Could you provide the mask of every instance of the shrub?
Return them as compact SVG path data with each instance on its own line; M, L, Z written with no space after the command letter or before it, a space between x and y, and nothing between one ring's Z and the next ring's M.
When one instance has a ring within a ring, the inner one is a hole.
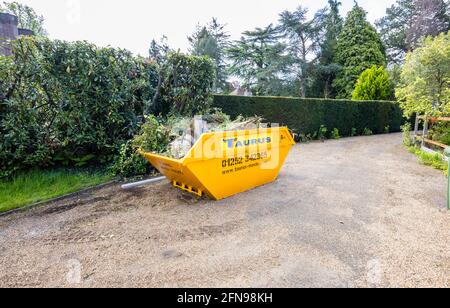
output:
M0 61L0 74L2 78L1 92L3 97L2 111L0 115L0 133L2 140L0 147L0 171L4 176L20 169L24 169L38 165L43 167L54 164L78 166L90 162L103 163L111 159L121 145L131 138L138 131L145 104L153 96L154 81L154 72L151 66L142 59L133 57L131 53L124 50L108 48L99 48L85 42L77 42L71 43L38 37L24 37L13 42L14 53L12 57Z
M351 137L353 137L357 136L357 129L356 128L352 128L351 133Z
M136 152L136 150L131 141L128 141L120 147L119 155L117 155L113 165L109 168L112 175L127 178L146 175L149 172L150 166L149 164L143 156Z
M136 135L133 139L122 145L119 155L116 156L114 163L110 168L111 173L116 176L120 176L126 178L148 174L152 168L146 159L144 159L140 151L149 152L162 153L167 151L167 147L171 140L170 124L169 124L151 115L145 117L145 123L141 125L140 133Z
M326 135L328 132L328 128L323 125L321 125L318 131L318 139L323 141L324 140L326 139Z
M125 50L109 48L100 48L86 42L75 42L71 43L39 37L23 37L13 42L14 56L0 58L0 178L37 165L44 167L51 165L78 166L89 164L109 164L122 147L138 133L145 114L152 108L158 89L160 96L156 101L170 113L190 114L202 112L210 106L211 89L214 78L214 67L209 59L202 57L186 56L179 53L171 54L162 70L154 63L133 55Z
M365 128L363 132L363 135L366 136L371 136L373 135L373 131L371 129L367 128Z
M192 116L205 113L210 107L212 102L212 92L215 76L214 62L208 57L204 56L190 56L177 52L173 52L168 55L167 61L162 72L162 84L160 90L160 95L161 99L159 108L156 108L156 114L162 113L163 115L174 114L185 116Z
M439 122L434 124L433 125L429 131L430 135L430 138L433 140L450 146L450 123L448 122Z
M354 91L352 95L352 100L385 100L389 98L391 88L390 84L389 75L387 71L381 66L379 67L375 65L368 69L363 72L359 78Z
M336 127L332 132L332 139L339 140L341 138L339 132L339 131Z
M141 127L140 133L133 138L133 145L135 149L140 149L147 152L156 152L161 153L167 150L167 147L170 141L170 130L165 126L154 116L151 115L146 117L146 121Z
M401 128L401 129L403 133L403 144L408 147L412 146L413 144L413 142L411 136L411 131L412 127L410 123L405 123Z
M400 132L400 127L404 122L401 109L397 103L385 101L361 101L318 99L284 98L282 97L246 97L236 96L216 95L214 98L214 106L220 108L227 114L234 118L240 115L247 116L252 116L257 115L262 117L269 123L276 123L287 126L291 129L306 135L311 134L317 134L317 128L323 125L327 127L333 127L338 129L341 136L351 136L355 131L359 132L363 132L365 128L372 130L375 134L380 134L384 132L385 127L389 125L392 132Z
M390 132L390 126L388 126L390 125L386 126L384 132L385 134L389 134Z

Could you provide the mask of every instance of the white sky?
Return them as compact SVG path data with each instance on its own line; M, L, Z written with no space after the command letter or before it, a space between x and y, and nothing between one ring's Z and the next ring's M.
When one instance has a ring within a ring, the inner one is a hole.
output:
M170 46L175 49L187 50L188 46L187 36L193 32L198 23L204 24L216 16L221 23L227 24L227 28L233 39L238 39L243 31L265 26L277 22L279 13L286 9L293 10L300 5L308 7L312 14L327 4L327 0L125 0L17 0L31 6L40 14L44 15L46 21L45 26L51 38L55 38L72 41L77 40L86 40L101 46L121 47L142 55L147 55L149 44L153 38L158 39L164 35L168 36ZM369 21L373 22L384 15L386 8L393 4L396 0L358 0L358 3L369 12ZM354 0L340 0L343 4L341 12L345 15L352 8Z

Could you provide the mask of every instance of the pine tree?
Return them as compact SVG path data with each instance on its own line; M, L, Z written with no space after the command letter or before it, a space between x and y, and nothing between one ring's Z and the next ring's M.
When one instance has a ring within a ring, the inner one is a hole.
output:
M194 34L188 38L191 45L190 51L192 55L201 56L209 56L215 63L216 71L216 75L214 83L214 88L215 92L223 92L227 87L226 57L225 53L227 48L229 47L229 35L225 29L225 25L219 23L216 18L213 18L211 22L205 26L198 26Z
M386 62L385 50L380 37L376 30L366 19L367 14L357 3L348 15L342 31L338 39L335 57L335 62L342 66L342 68L334 82L334 86L337 93L337 98L351 98L355 85L361 73L374 65L385 66Z
M315 81L315 87L317 92L317 96L328 98L334 98L336 95L333 90L332 86L337 73L339 70L339 66L334 61L337 46L338 38L342 30L344 22L339 11L339 7L342 5L340 1L336 0L328 0L328 7L320 11L316 15L316 19L319 27L324 29L322 41L320 45L320 53L319 64L317 67L317 77Z
M244 87L248 87L257 95L275 95L275 92L279 90L281 82L280 76L286 63L284 53L286 46L280 42L281 35L278 30L272 24L264 28L257 28L253 31L248 31L244 32L240 40L236 42L227 50L228 58L233 62L229 70L231 74L241 78L244 82Z

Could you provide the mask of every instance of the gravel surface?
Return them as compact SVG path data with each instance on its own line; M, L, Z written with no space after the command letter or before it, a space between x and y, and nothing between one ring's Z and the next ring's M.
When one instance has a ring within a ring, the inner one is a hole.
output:
M116 185L29 211L0 218L0 287L368 287L450 287L450 214L446 209L446 180L442 173L417 163L417 159L401 145L401 134L354 138L295 146L276 182L219 202L196 198L174 189L166 182L126 192Z

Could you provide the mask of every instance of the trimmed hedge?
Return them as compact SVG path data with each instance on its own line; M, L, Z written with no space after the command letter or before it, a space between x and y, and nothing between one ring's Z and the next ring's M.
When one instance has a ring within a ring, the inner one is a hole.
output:
M227 114L234 118L240 115L247 116L260 116L270 123L279 123L280 125L287 126L292 130L306 135L313 134L318 131L321 125L327 126L329 132L336 128L339 130L341 136L352 136L352 129L356 129L357 134L361 135L366 128L371 130L375 134L379 134L384 133L387 126L389 126L391 132L400 132L400 127L404 122L403 115L398 103L387 101L354 101L346 100L312 99L274 97L244 97L238 96L216 95L214 98L214 107L220 108Z

